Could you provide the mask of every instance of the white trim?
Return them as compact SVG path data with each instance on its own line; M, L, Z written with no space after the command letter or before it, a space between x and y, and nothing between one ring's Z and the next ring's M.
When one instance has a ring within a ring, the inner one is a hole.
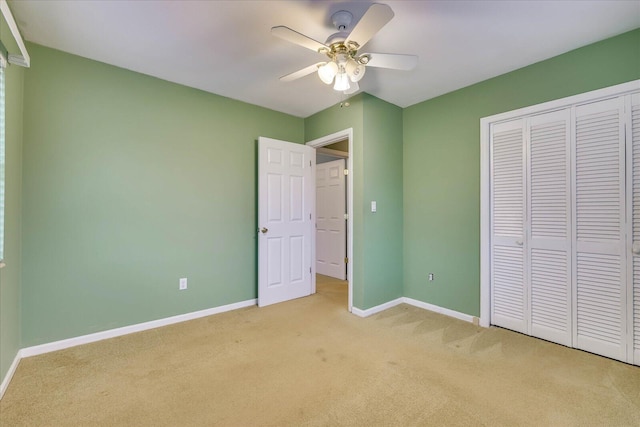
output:
M353 306L352 313L360 317L368 317L403 303L405 298L401 297L396 299L379 305L365 310L360 309Z
M305 144L315 147L320 147L342 141L347 138L352 139L353 130L352 128L348 128L343 130L335 132L332 134L321 137L308 142ZM349 154L351 151L351 146L349 146Z
M451 317L468 322L474 323L474 316L463 313L446 308L435 305L410 298L404 296L403 302L410 305L430 311L445 315Z
M13 64L29 68L30 66L30 58L19 30L6 0L0 0L0 10L2 13L20 50L21 56L15 55L8 55L9 62Z
M481 264L480 273L480 282L481 286L480 299L480 325L484 327L490 327L490 312L491 308L490 299L490 253L491 245L490 234L491 230L490 219L490 153L490 123L481 118L481 149L480 158L481 162L480 177L480 186L481 194L480 207L481 211L480 226L480 260Z
M348 171L347 180L347 211L348 215L347 224L347 256L348 260L347 269L348 293L348 310L353 313L354 310L363 311L353 307L353 233L354 227L353 223L354 219L353 208L353 157L354 153L353 146L353 128L348 128L320 138L307 142L306 145L317 148L348 139L348 150L347 167ZM316 272L315 253L315 233L312 233L312 261L313 287L312 292L315 293L315 276Z
M490 221L490 165L489 150L490 126L496 123L515 119L524 116L538 114L569 107L573 105L588 103L633 92L640 91L640 79L624 83L531 106L482 118L480 122L481 166L480 184L481 194L480 206L481 210L480 233L481 253L480 278L481 282L480 291L480 325L486 327L490 326L490 297L491 293L490 286L490 231L489 227Z
M53 342L24 348L20 352L21 357L29 357L90 343L116 337L160 327L217 314L242 308L257 305L257 300L255 299L245 301L179 315L109 330Z
M475 316L470 315L435 305L410 298L406 297L401 297L396 299L379 305L365 310L353 307L352 313L360 317L368 317L403 303L419 308L451 317L471 323L475 323Z
M0 384L0 400L1 400L10 383L17 368L22 357L21 354L21 349L16 355L5 376L3 380Z

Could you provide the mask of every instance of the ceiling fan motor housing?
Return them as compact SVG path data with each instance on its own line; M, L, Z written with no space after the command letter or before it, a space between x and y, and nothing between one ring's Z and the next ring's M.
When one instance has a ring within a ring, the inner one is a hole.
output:
M353 15L347 11L342 10L337 12L332 15L332 20L333 24L338 31L338 32L331 35L327 38L325 44L328 46L338 43L343 42L347 39L349 33L348 29L353 19Z
M349 27L353 19L353 15L347 11L342 10L337 12L332 15L332 21L336 29L341 32L346 32Z
M345 41L350 33L342 31L333 34L328 37L325 43L328 46L330 46L337 43L341 43Z

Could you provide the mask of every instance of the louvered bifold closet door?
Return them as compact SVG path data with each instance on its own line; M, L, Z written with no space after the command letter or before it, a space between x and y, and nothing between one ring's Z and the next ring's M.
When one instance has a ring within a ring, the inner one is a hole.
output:
M631 301L627 307L633 312L628 318L628 323L631 328L631 334L633 344L630 359L635 365L640 365L640 94L628 95L629 103L628 103L630 123L627 128L631 130L626 134L631 136L631 141L627 140L627 152L631 151L630 155L631 161L627 173L632 178L628 189L629 199L632 206L632 223L630 244L630 255L631 273L628 277L632 284L628 297Z
M624 98L617 98L575 107L575 186L574 213L575 259L573 276L575 281L574 296L574 346L578 348L621 360L626 360L626 261L624 232L625 224L625 144L622 117Z
M572 344L571 293L571 232L570 213L571 201L570 194L571 184L570 169L571 165L570 136L570 109L534 116L529 119L528 133L529 137L529 235L527 248L530 262L529 273L530 331L531 335L569 346Z
M491 323L521 332L528 333L528 320L525 277L524 227L525 215L525 193L524 120L516 120L510 122L492 125L490 148L491 152L491 296Z

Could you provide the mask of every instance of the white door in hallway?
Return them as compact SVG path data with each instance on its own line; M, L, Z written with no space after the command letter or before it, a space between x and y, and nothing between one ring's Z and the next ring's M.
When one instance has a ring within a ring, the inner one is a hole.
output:
M315 149L309 146L260 137L258 144L258 305L262 307L268 305L310 295L312 288L312 234L314 229L315 191L314 179Z
M342 280L346 280L346 221L345 217L346 209L345 180L345 159L341 159L316 165L316 201L317 205L316 242L316 272Z

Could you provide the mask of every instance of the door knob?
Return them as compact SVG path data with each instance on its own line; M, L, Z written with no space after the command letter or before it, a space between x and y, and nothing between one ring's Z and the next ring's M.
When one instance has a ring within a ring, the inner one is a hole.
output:
M640 242L634 242L632 246L632 250L633 254L637 255L640 254Z
M264 234L268 232L268 229L264 227L262 227L260 231Z
M521 240L516 240L516 242L515 242L518 246L522 246L523 245L523 241Z

